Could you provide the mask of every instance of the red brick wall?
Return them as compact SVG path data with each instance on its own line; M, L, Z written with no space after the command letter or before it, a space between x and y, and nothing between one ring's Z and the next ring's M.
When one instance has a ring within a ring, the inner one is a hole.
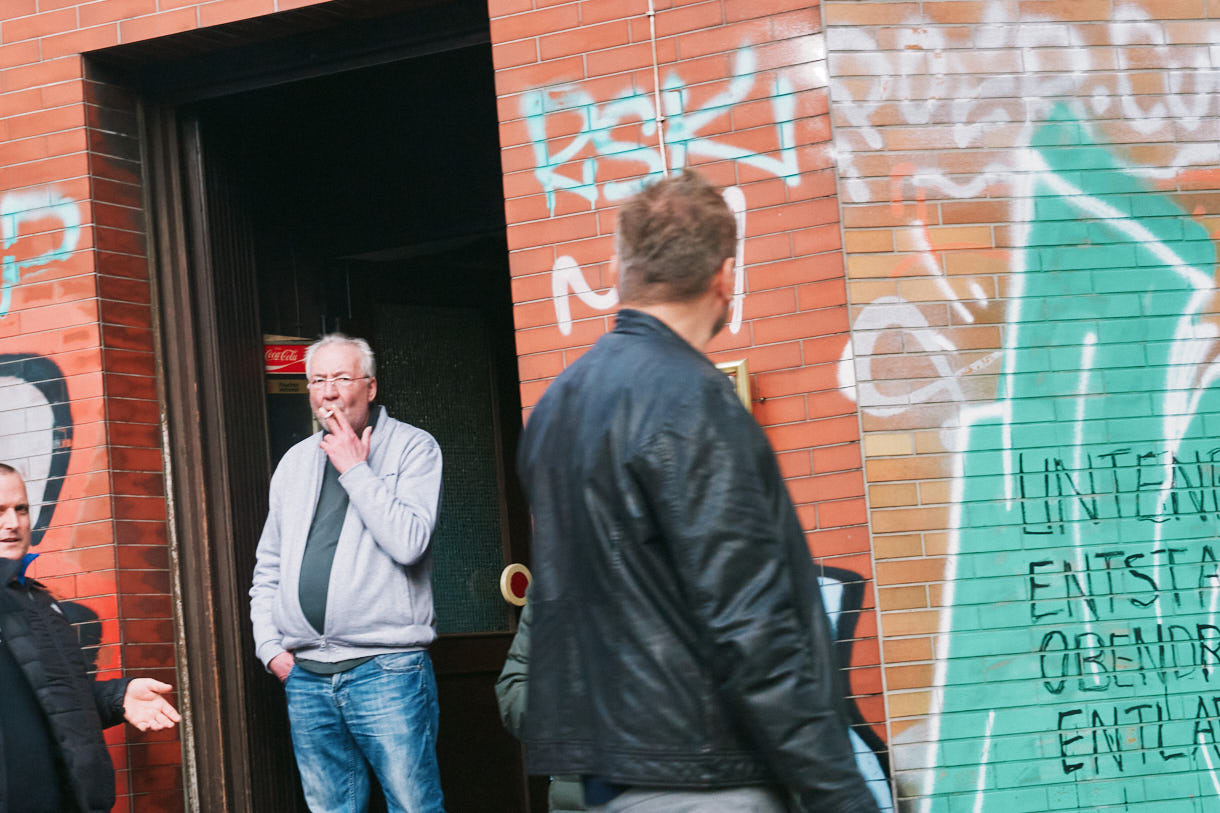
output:
M973 610L954 575L963 546L989 544L994 533L968 527L962 494L984 494L985 478L971 479L972 448L957 446L976 417L1001 407L1003 361L1032 349L1007 343L1056 326L1015 327L1028 256L1055 266L1095 245L1072 230L1090 217L1032 216L1031 177L1074 187L1099 200L1115 185L1141 184L1131 204L1141 234L1191 259L1203 279L1213 275L1219 84L1213 66L1218 0L823 0L664 0L657 4L655 49L667 118L667 165L698 167L740 202L745 232L740 320L714 345L716 359L749 362L754 410L776 448L816 558L865 586L853 632L851 683L864 717L896 749L900 795L925 793L937 751L946 682L989 695L998 690L953 675L996 666L949 635ZM0 452L34 473L39 494L49 468L68 461L35 572L65 598L77 599L101 619L100 666L172 677L173 631L148 277L133 101L101 77L83 78L81 52L312 5L310 0L7 0L0 5L0 356ZM646 0L490 1L517 340L526 414L552 379L611 325L614 303L605 275L617 200L662 165L654 118L653 51ZM123 810L180 809L177 740L112 730ZM1021 765L985 764L983 734L971 740L973 718L956 736L978 754L964 763L988 781L953 778L931 806L964 803L985 810L1047 809L1063 788L1004 778ZM1141 336L1161 312L1120 313L1121 297L1099 297L1098 335ZM1041 137L1077 147L1082 165L1047 175L1031 149ZM1104 786L1159 799L1174 786L1154 779ZM1106 254L1090 271L1097 286L1128 269ZM1147 390L1158 371L1153 364L1122 384ZM1203 341L1217 307L1198 306ZM1053 408L1034 390L1020 408ZM1205 390L1209 349L1191 386ZM1126 353L1100 340L1077 351ZM880 604L884 655L879 647L875 602ZM1047 714L1032 700L1017 713ZM1149 413L1163 401L1149 390ZM1010 739L995 753L1016 754Z
M135 100L101 78L84 76L82 52L311 4L266 1L169 2L165 0L8 0L0 5L0 240L4 262L0 323L0 395L0 455L30 475L35 499L42 495L53 462L67 460L65 476L53 479L43 513L53 512L31 571L60 597L80 604L100 622L86 627L101 638L96 658L100 676L150 676L176 684L175 640L151 300ZM184 809L179 733L142 734L123 725L107 731L120 794L115 811L167 811Z
M105 392L107 401L112 505L118 570L117 593L123 668L128 675L145 675L175 683L175 634L171 596L170 558L167 543L165 484L162 472L159 413L150 288L141 193L140 147L135 99L124 90L95 76L86 82L86 109L93 202L93 221ZM181 754L176 735L158 733L129 740L130 787L134 809L174 810L182 806Z
M0 9L0 190L4 251L17 270L6 286L11 300L0 319L0 354L45 357L62 371L71 426L30 441L27 423L53 413L12 376L0 380L31 401L0 413L0 446L37 477L49 452L22 443L71 445L67 469L35 572L63 598L78 600L101 618L100 668L174 680L173 622L151 308L134 100L100 76L83 76L83 52L310 5L302 0L7 0ZM737 197L744 223L743 292L736 324L713 345L715 358L749 363L754 412L775 445L816 558L862 588L863 596L845 617L854 622L851 682L864 718L883 736L884 719L857 420L853 403L836 388L835 368L848 326L820 11L813 0L659 2L656 48L667 111L668 165L694 165ZM549 381L609 327L613 310L604 276L616 200L660 163L654 135L647 127L653 104L652 52L646 3L496 1L490 4L523 398L528 412ZM181 809L180 747L175 735L141 735L122 727L107 733L119 771L120 810Z
M668 167L694 166L744 204L743 296L739 318L712 344L715 361L748 361L755 413L776 450L815 559L865 587L859 610L844 617L855 621L850 680L864 719L884 737L884 716L857 417L854 404L837 390L836 368L848 326L839 218L832 162L820 8L809 0L661 2L655 11L656 53L665 106ZM644 178L661 170L661 153L655 132L653 54L646 0L619 3L494 0L490 5L517 342L526 414L553 378L611 327L616 299L606 280L617 202Z
M68 458L57 500L47 500L39 510L52 516L31 572L61 598L77 602L100 621L85 627L101 637L96 660L101 677L147 675L175 684L174 637L148 270L146 263L134 110L131 100L113 97L102 85L82 81L80 56L58 56L63 40L52 35L77 24L76 8L31 15L34 6L17 1L0 10L3 140L0 146L0 202L6 272L4 308L0 306L0 352L11 362L0 369L0 453L29 475L35 498L43 495L56 449ZM171 810L183 807L178 733L141 734L125 726L106 732L117 771L120 810ZM62 375L62 387L46 383Z
M1162 489L1183 487L1183 472L1156 478L1169 508L1132 520L1121 493L1140 468L1135 456L1103 481L1087 463L1116 449L1137 449L1145 461L1215 446L1213 379L1204 373L1217 357L1215 265L1220 183L1216 173L1220 81L1212 54L1220 24L1216 0L928 1L826 0L824 12L852 327L841 386L860 404L896 784L900 797L921 797L923 811L1076 810L1121 804L1133 810L1187 809L1216 794L1215 751L1204 753L1196 733L1217 724L1217 709L1200 711L1196 698L1212 690L1201 670L1164 673L1127 651L1121 642L1156 629L1214 624L1215 588L1206 575L1190 580L1189 599L1135 598L1131 586L1093 584L1087 602L1045 607L1038 562L1054 562L1060 589L1067 570L1118 549L1135 564L1172 545L1181 559L1209 557L1217 529L1215 512L1183 513L1189 502ZM1107 680L1043 681L1043 648L1061 638L1078 644L1106 640ZM1090 518L1091 502L1065 505L1061 522L1041 528L1021 522L1058 502L1012 471L1048 460L1069 472L1048 477L1051 488L1077 482L1084 500L1109 500L1110 512ZM1139 726L1123 716L1147 702L1163 719L1178 720L1190 708L1191 723L1157 726L1158 753L1142 755ZM1108 743L1132 752L1117 761L1105 753ZM1073 758L1080 743L1098 758ZM1108 608L1131 607L1117 619Z

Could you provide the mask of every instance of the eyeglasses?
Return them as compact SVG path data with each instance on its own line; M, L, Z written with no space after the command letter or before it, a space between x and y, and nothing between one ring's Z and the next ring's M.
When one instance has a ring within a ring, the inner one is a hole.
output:
M370 378L369 376L352 377L345 375L340 376L324 377L318 376L310 378L307 383L308 388L321 388L330 383L335 384L338 388L343 389L349 388L358 381Z

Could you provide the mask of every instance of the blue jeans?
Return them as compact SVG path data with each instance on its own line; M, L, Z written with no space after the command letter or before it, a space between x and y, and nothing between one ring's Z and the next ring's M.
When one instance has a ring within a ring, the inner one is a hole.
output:
M312 813L364 813L370 794L368 767L372 767L384 791L389 813L444 813L436 751L439 716L436 686L430 657L425 650L381 655L348 671L332 675L316 675L294 666L285 683L294 750L306 800Z

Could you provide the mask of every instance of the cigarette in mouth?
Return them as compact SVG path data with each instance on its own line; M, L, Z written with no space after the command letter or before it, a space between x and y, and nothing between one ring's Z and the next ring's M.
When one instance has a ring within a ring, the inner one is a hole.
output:
M323 416L326 420L333 416L335 410L331 409L323 411Z

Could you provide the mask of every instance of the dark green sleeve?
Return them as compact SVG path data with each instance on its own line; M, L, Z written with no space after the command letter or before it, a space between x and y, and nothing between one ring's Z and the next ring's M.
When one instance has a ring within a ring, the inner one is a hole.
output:
M521 615L517 632L510 647L505 664L495 685L495 689L501 718L507 730L519 739L523 736L526 707L529 660L529 626L532 615L531 605L527 603Z

